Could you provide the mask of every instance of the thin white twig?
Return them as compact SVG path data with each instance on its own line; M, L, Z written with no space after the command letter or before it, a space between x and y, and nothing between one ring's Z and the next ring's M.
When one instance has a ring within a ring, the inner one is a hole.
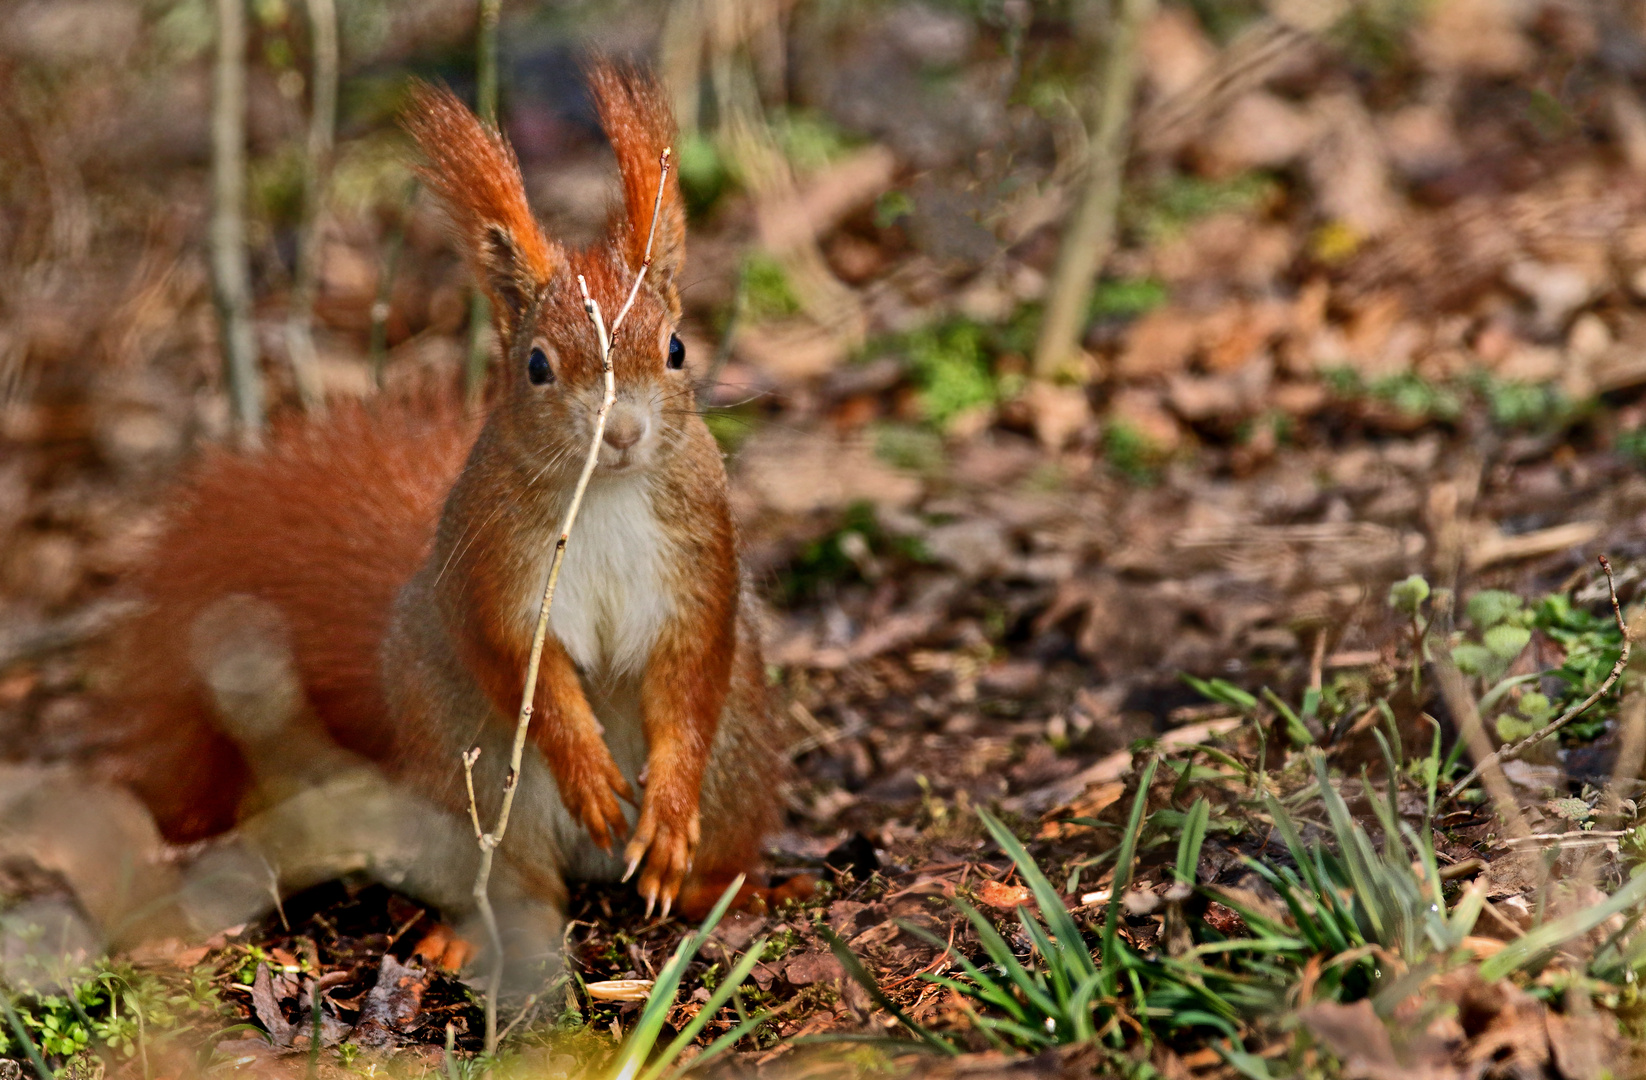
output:
M1533 834L1519 837L1500 838L1498 842L1507 845L1539 843L1555 843L1565 846L1573 846L1613 841L1632 834L1633 830L1592 830L1557 833Z
M652 251L668 172L670 165L671 149L665 147L660 156L660 176L641 266L625 302L612 322L611 333L614 338L621 324L631 308L652 261Z
M482 749L476 746L464 753L463 759L469 813L477 841L483 842L485 834L479 819L473 779L473 769Z
M585 460L554 546L536 622L501 805L495 829L481 832L471 773L479 748L470 749L464 756L470 811L482 857L472 893L484 921L493 952L493 968L485 999L486 1053L494 1053L499 1039L496 1026L497 1007L505 962L499 928L489 898L489 881L495 850L501 844L507 829L518 784L546 639L551 607L570 536L599 456L608 416L615 401L615 382L612 358L612 335L630 310L649 266L669 163L670 149L663 149L658 189L643 261L627 299L608 333L599 305L591 296L584 275L577 276L585 311L595 329L603 377L603 397L597 411Z

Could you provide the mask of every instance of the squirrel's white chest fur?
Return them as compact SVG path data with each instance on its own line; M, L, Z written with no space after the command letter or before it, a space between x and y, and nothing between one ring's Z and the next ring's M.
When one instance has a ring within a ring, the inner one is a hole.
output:
M588 675L625 676L641 672L674 605L662 577L667 541L656 518L646 479L639 477L597 477L588 488L569 541L550 613L550 629L580 669ZM525 598L526 619L535 626L543 577Z

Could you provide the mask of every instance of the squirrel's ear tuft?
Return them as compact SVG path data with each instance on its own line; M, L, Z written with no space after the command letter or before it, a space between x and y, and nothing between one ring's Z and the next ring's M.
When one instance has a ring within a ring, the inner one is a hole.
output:
M415 81L403 123L420 148L424 161L418 176L440 196L450 212L458 240L482 288L488 295L505 336L525 318L533 301L549 281L559 257L529 209L516 157L499 134L483 124L449 89Z
M602 59L589 68L589 81L601 123L616 155L623 187L626 222L619 224L617 241L630 268L637 271L642 264L658 195L662 151L672 146L677 156L675 123L663 92L652 77ZM662 201L652 248L652 269L672 306L677 306L675 279L684 262L686 219L675 162L671 162L662 194Z

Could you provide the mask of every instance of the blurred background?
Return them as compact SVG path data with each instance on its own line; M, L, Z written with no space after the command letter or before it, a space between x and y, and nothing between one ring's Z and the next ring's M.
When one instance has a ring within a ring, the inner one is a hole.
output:
M433 200L414 181L396 113L414 76L494 106L550 233L572 244L596 238L616 197L615 171L583 86L582 62L607 54L650 65L677 105L680 173L692 214L681 334L731 470L751 568L773 609L767 655L782 681L800 774L784 849L818 857L858 831L885 848L914 842L933 800L998 800L1034 813L1078 795L1094 762L1204 713L1179 673L1277 682L1386 675L1397 625L1382 599L1396 577L1546 591L1572 579L1602 542L1632 590L1646 536L1646 3L1641 0L651 0L602 3L426 0L250 0L228 78L244 80L243 111L223 108L218 5L206 0L7 0L0 4L0 752L13 778L95 763L108 725L97 714L105 632L132 609L122 584L157 528L166 488L201 451L337 401L447 386L482 393L491 342Z

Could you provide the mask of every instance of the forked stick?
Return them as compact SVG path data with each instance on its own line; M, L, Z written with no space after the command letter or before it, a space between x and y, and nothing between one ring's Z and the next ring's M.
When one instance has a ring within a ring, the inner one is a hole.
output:
M495 851L505 836L518 784L552 604L569 537L597 462L608 416L615 399L615 383L611 352L613 339L634 302L648 270L670 161L671 149L666 147L661 154L658 188L643 261L626 300L608 329L582 275L577 276L586 312L595 329L602 367L605 392L595 418L589 448L553 551L534 632L499 815L495 828L488 833L481 828L473 784L473 767L481 748L471 748L463 757L470 814L482 855L472 893L488 933L493 953L493 969L485 1000L485 1052L495 1053L497 1042L497 1004L504 968L501 936L489 898L489 880Z
M1588 698L1570 708L1556 719L1535 732L1510 745L1500 748L1477 763L1450 791L1448 798L1456 797L1485 769L1502 760L1515 758L1529 747L1555 733L1600 700L1611 688L1626 667L1630 656L1631 646L1629 630L1622 615L1616 592L1611 564L1604 553L1597 558L1606 576L1612 609L1622 638L1620 655L1606 679Z

